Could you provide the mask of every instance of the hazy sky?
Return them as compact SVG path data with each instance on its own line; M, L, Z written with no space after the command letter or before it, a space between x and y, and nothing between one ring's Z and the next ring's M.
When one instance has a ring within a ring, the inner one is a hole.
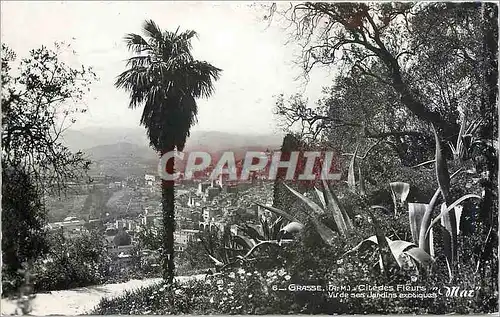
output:
M71 62L93 67L100 79L93 87L87 98L88 112L78 118L75 128L91 126L133 127L139 124L140 110L128 110L127 93L115 89L113 85L117 75L125 69L125 59L130 56L123 42L123 36L127 33L140 33L144 19L153 19L161 28L173 31L180 25L181 30L192 29L199 33L199 39L193 41L193 53L196 59L205 60L223 69L222 77L216 84L216 94L208 100L199 100L199 122L193 130L208 130L250 133L277 133L276 120L272 113L275 100L272 96L280 93L291 94L302 90L303 85L294 79L300 74L300 69L292 64L296 50L295 45L283 46L287 38L283 29L273 25L266 29L268 23L262 20L265 12L249 3L211 2L91 2L39 2L3 1L1 13L1 39L20 56L25 56L30 49L44 45L51 46L54 41L67 41L78 54ZM322 86L329 83L326 72L317 72L305 89L305 94L313 100L318 97Z

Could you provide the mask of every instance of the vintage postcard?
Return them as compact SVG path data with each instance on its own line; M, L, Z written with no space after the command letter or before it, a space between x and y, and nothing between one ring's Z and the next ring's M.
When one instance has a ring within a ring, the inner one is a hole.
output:
M493 2L223 2L207 1L1 1L2 211L2 315L154 315L437 314L498 314L498 4Z

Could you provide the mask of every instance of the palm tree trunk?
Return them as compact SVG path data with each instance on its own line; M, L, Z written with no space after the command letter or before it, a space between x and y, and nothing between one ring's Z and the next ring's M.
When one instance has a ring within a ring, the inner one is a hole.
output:
M163 248L163 279L170 284L173 282L175 272L174 259L174 241L175 221L174 180L162 180L162 206L163 228L162 244ZM174 173L174 159L172 158L166 163L166 171L169 175ZM162 152L162 154L167 153L175 149L172 147Z

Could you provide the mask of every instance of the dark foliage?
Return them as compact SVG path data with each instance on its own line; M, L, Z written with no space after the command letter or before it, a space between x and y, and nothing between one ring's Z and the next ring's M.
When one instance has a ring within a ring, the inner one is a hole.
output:
M90 163L81 152L73 153L61 143L61 136L70 123L75 122L74 114L85 112L85 108L77 104L82 101L90 83L97 78L92 70L87 68L75 69L58 60L63 46L60 42L55 44L56 50L52 51L46 47L31 50L28 57L21 59L17 66L17 72L12 72L12 66L16 61L16 54L2 42L2 253L3 257L2 276L4 294L13 292L24 278L17 273L22 266L25 271L31 269L34 262L47 253L49 248L45 232L46 214L42 200L43 195L48 193L62 194L67 188L67 182L82 181Z
M46 214L38 192L34 186L29 176L21 170L11 167L7 167L4 161L2 167L2 285L3 293L11 293L19 287L23 279L18 270L23 269L23 263L32 262L47 253L49 248L45 227L46 223Z

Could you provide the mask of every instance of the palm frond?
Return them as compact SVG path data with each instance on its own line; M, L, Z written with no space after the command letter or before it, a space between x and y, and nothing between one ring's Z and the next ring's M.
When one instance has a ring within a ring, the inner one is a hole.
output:
M210 97L214 91L214 82L220 78L220 74L222 70L206 62L195 61L185 67L186 76L189 80L187 85L192 94L196 98L200 97L205 98Z
M164 38L161 30L157 24L152 20L146 20L143 25L143 29L146 35L159 43L162 43Z
M127 60L127 66L131 68L129 69L135 69L136 67L141 68L143 67L146 68L151 66L151 56L147 55L142 55L140 56L135 56L128 59Z
M146 98L147 95L150 90L152 85L147 75L147 67L135 67L126 70L119 75L116 80L115 85L118 88L122 88L130 92L130 99L129 108L135 108L141 105Z
M130 33L125 35L124 39L127 46L127 49L133 52L138 53L147 52L151 52L154 50L153 49L149 43L140 35L132 33Z

